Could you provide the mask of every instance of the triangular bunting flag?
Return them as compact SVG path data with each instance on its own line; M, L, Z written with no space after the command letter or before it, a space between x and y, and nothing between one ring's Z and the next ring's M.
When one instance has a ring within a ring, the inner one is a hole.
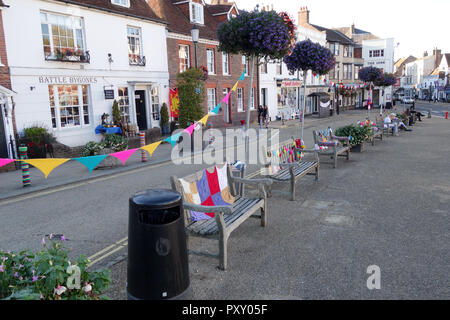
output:
M138 149L138 148L134 149L126 150L124 151L111 154L109 155L121 160L122 164L124 165L131 155L135 153Z
M236 91L238 87L239 81L237 81L233 87L231 91L235 92Z
M61 165L70 160L71 159L25 159L27 160L22 160L22 161L31 165L35 167L41 171L44 175L46 180L48 176L55 168L56 168Z
M240 81L244 81L245 77L245 70L240 77L239 80Z
M0 167L4 166L10 163L16 161L13 159L0 159Z
M80 158L76 158L72 159L77 161L84 165L88 169L90 173L106 158L109 156L107 155L100 155L96 156L93 156Z
M160 141L143 147L140 149L147 151L150 155L151 156L152 156L154 152L159 146L162 142L163 141Z
M201 123L205 126L206 126L207 121L209 117L209 114L205 116L198 122Z
M228 104L230 97L232 92L231 91L222 99L221 103L225 103Z
M170 137L164 140L165 142L169 142L172 146L173 147L175 146L178 140L182 133L180 131L180 133L173 135Z
M196 124L195 122L194 124L185 129L183 132L185 132L189 134L189 136L191 136L195 128Z
M211 114L215 114L217 115L219 113L220 109L220 104L219 104L209 113Z

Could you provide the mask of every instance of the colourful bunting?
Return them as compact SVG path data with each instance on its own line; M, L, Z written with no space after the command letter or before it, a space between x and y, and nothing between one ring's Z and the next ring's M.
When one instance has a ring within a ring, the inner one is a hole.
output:
M220 111L220 107L221 107L219 103L210 113L210 114L214 114L217 115Z
M194 124L190 126L183 131L184 132L189 134L189 136L191 136L195 128L196 124L195 122Z
M244 81L245 77L245 70L240 77L239 80L240 81Z
M201 123L205 126L206 126L208 118L209 118L209 114L205 116L198 122Z
M173 147L175 146L178 140L182 133L180 131L180 133L173 135L170 137L164 140L165 142L169 142L172 146Z
M120 159L124 166L126 162L129 158L133 154L138 150L140 150L138 148L134 149L126 150L125 151L114 153L109 155L118 159Z
M56 159L50 158L52 159L32 159L20 160L22 161L37 168L38 169L44 174L45 178L46 179L51 172L59 166L70 160L71 159Z
M10 163L16 161L13 159L0 159L0 167L4 166Z
M71 159L77 161L84 165L89 171L89 173L93 173L92 172L104 159L108 157L108 155L96 155L98 156L94 156L79 158Z
M235 85L233 87L231 91L235 92L236 91L238 87L239 81L237 81Z
M159 141L159 142L154 143L141 148L140 149L147 151L150 155L151 156L152 156L154 152L159 146L162 142L163 141Z
M231 91L222 99L221 103L224 103L228 104L232 91Z

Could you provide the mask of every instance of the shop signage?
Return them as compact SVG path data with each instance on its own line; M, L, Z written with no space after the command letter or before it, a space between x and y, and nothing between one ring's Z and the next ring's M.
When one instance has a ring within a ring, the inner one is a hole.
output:
M300 87L302 85L301 81L297 81L295 80L293 81L282 81L281 86L286 88L291 87Z
M104 92L105 96L105 100L113 100L115 98L114 91L115 90L109 89L105 89Z
M39 83L44 84L93 84L97 83L97 79L96 77L84 76L39 76Z

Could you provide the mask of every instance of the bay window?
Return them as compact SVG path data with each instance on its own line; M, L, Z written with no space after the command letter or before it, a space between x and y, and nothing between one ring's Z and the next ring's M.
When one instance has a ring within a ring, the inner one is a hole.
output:
M78 127L90 124L89 100L88 93L89 87L86 85L48 85L50 105L52 123L52 127L56 129L59 128L63 128Z
M203 9L204 9L202 4L198 3L191 2L190 7L190 21L193 23L204 24L204 13Z

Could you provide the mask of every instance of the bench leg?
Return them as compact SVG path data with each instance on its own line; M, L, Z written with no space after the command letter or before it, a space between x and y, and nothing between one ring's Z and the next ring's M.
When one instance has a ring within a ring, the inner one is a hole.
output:
M337 167L338 157L336 153L334 156L334 167L336 170Z
M348 150L347 153L347 158L346 156L347 160L350 160L350 150Z
M263 208L261 208L261 226L265 228L266 226L267 228L267 199L265 199Z
M318 181L319 179L319 166L317 166L315 170L316 172L315 180Z
M220 270L225 271L227 268L227 246L229 234L222 234L220 235L219 244L219 266Z
M291 177L291 201L295 201L296 199L296 194L295 181L295 177Z

